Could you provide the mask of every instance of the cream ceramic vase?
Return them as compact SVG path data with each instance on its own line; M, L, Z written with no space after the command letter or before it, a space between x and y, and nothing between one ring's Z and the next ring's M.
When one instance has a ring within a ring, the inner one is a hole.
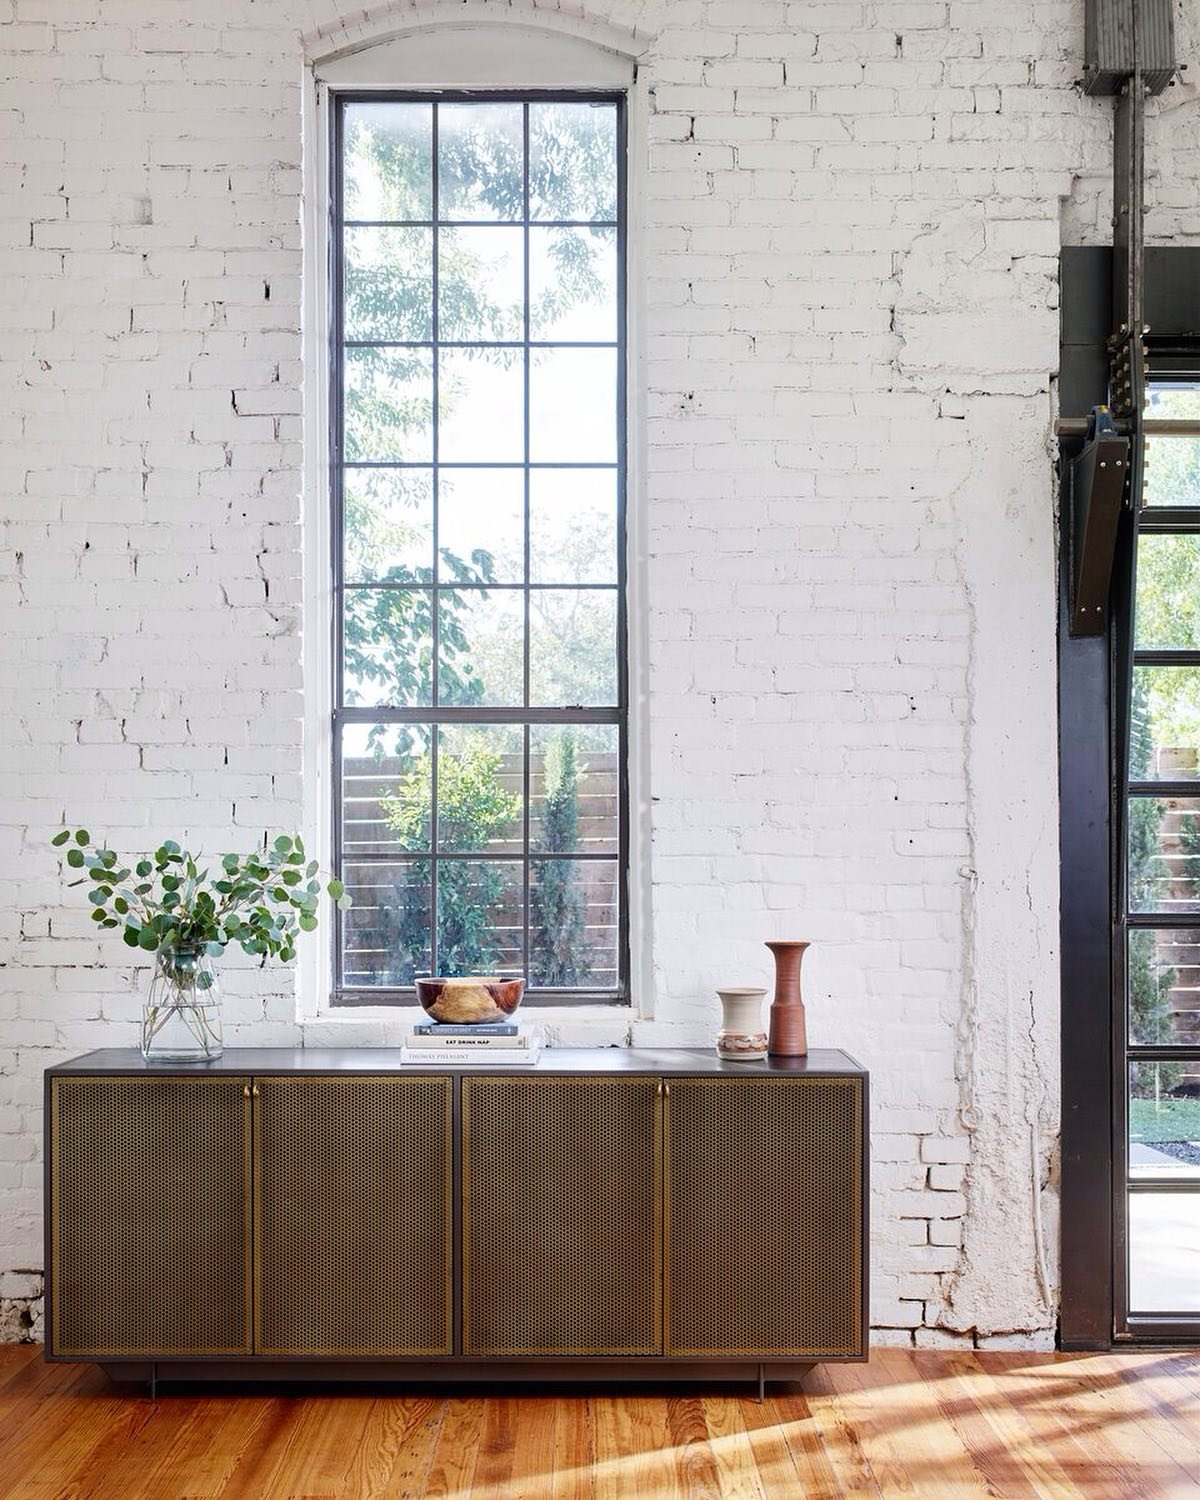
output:
M763 1025L762 1010L766 989L755 987L729 987L718 989L717 993L722 1005L722 1025L716 1039L716 1052L719 1057L732 1061L750 1061L764 1058L767 1054L767 1033Z

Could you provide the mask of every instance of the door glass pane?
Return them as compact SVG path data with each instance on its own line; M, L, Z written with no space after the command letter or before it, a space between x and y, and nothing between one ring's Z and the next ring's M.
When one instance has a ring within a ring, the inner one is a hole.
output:
M1190 780L1199 774L1197 748L1200 744L1200 667L1157 667L1137 666L1133 672L1130 729L1130 780Z
M1135 928L1128 931L1128 1007L1130 1043L1141 1045L1179 1045L1200 1047L1200 928L1180 929Z
M1136 797L1130 799L1128 837L1130 910L1137 912L1179 912L1200 910L1200 799Z
M1138 538L1135 646L1141 648L1176 649L1200 649L1200 534L1143 534Z
M1147 1063L1138 1061L1129 1067L1129 1168L1131 1177L1176 1178L1200 1178L1200 1062Z
M1191 507L1200 506L1200 436L1184 436L1149 434L1145 440L1144 475L1144 502L1147 506L1162 507L1182 506Z
M1135 1313L1200 1313L1200 1193L1130 1193L1128 1197L1130 1308Z

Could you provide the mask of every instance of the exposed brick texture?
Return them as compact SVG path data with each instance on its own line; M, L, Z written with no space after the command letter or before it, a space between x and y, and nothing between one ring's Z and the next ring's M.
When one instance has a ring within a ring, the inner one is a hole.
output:
M335 0L104 0L0 0L0 652L0 1294L8 1337L34 1329L40 1284L40 1069L97 1045L132 1044L144 973L95 936L82 903L64 891L47 840L66 818L134 850L172 833L219 851L301 823L303 694L302 99L305 60L436 18L537 21L637 53L649 108L639 152L639 378L646 412L639 518L648 694L638 713L649 771L651 1020L563 1020L558 1036L706 1043L717 1021L714 984L767 979L766 937L813 938L805 976L810 1038L858 1054L873 1069L875 1313L880 1338L926 1347L1002 1339L1046 1344L1054 1323L1058 987L1054 655L1054 500L1051 465L1059 242L1107 236L1110 106L1080 97L1083 0L520 0L338 9ZM1200 233L1200 110L1186 85L1151 108L1149 238L1164 243ZM232 1040L253 1043L389 1036L387 1020L298 1022L293 975L229 961L224 973ZM1180 56L1195 55L1195 14L1180 13Z

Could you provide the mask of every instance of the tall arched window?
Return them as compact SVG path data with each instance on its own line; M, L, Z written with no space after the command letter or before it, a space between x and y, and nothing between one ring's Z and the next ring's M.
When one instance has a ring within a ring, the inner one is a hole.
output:
M421 973L524 975L532 1002L627 999L627 635L625 613L625 91L616 88L331 89L329 461L333 584L333 860L355 903L342 918L334 952L334 1004L408 1003Z

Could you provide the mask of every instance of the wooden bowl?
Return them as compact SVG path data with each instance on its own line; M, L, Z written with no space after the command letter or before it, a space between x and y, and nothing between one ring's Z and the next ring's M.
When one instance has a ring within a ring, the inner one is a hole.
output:
M417 978L415 982L419 1002L433 1021L452 1024L484 1024L504 1021L514 1014L522 999L525 983L523 979L504 980L496 976L471 976L458 978Z

